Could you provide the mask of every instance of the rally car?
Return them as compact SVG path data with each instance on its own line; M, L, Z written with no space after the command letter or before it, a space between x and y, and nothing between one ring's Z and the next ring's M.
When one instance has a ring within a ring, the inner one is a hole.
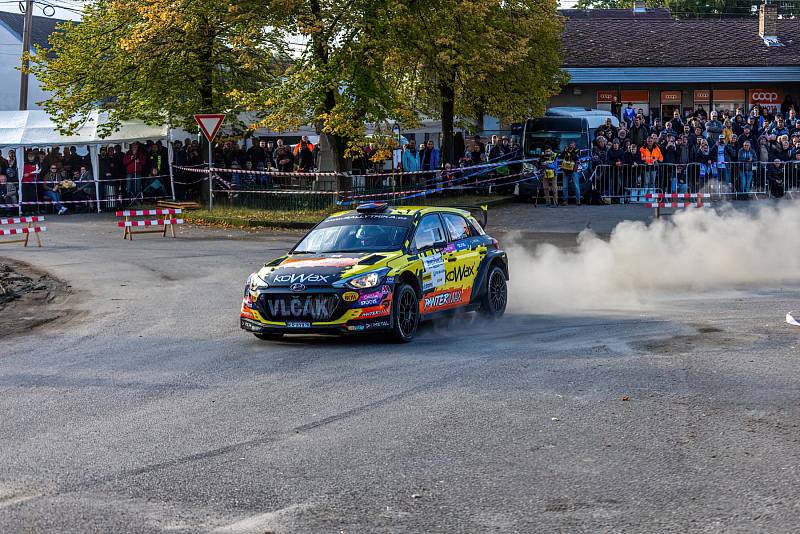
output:
M385 202L359 205L355 210L334 214L317 225L288 253L268 263L246 280L240 316L240 327L261 339L276 339L285 334L323 334L388 332L396 341L407 342L414 337L420 320L458 311L476 311L490 318L501 317L506 309L508 270L506 255L496 240L487 235L468 211L452 208L426 207L389 207Z

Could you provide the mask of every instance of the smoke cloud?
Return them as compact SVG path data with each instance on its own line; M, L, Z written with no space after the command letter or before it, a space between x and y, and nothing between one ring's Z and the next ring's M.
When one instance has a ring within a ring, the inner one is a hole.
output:
M650 223L624 221L617 225L607 241L587 229L578 236L577 247L571 250L544 243L533 250L524 248L513 235L504 246L508 251L510 265L509 312L555 312L562 311L639 308L652 303L657 297L678 292L700 292L743 285L800 279L800 203L784 202L738 210L728 206L720 209L688 209Z

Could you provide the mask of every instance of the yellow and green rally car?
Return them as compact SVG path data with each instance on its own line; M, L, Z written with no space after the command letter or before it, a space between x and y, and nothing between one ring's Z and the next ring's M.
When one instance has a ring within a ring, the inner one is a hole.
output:
M245 285L240 317L241 328L261 339L276 339L285 334L318 334L390 332L396 341L407 342L413 338L421 320L458 311L476 311L491 318L501 317L506 309L508 270L506 254L467 211L454 208L424 207L389 207L385 202L359 205L355 210L332 215L312 229L289 253L270 262L249 277Z

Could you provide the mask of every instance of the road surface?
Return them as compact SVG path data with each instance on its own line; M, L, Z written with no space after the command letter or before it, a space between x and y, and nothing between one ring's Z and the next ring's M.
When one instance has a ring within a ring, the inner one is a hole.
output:
M0 530L4 532L729 532L794 532L800 522L796 488L800 485L800 348L800 329L783 324L784 313L798 306L798 287L752 287L701 294L667 296L653 309L566 314L511 313L490 326L465 317L423 327L417 340L407 346L362 339L311 338L265 343L239 330L237 316L244 279L260 264L287 249L299 235L293 232L252 232L181 227L179 239L145 236L126 243L109 217L71 216L49 222L44 249L4 248L4 257L28 262L71 284L71 295L54 303L62 318L22 334L0 338ZM544 239L571 247L575 234L528 234L524 243L531 248Z

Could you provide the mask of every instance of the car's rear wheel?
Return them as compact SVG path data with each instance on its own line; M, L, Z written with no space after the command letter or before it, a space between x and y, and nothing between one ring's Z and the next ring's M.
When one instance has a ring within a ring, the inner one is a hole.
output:
M396 341L404 343L411 341L416 333L420 318L419 302L415 290L410 285L403 283L396 289L393 303L394 309L394 315L393 336Z
M261 340L270 341L275 341L279 340L283 337L283 333L267 332L260 333L254 333L254 336Z
M479 310L482 315L491 318L500 318L504 313L506 308L508 295L507 290L507 281L504 271L499 267L495 265L490 268L489 274L487 280L487 289Z

